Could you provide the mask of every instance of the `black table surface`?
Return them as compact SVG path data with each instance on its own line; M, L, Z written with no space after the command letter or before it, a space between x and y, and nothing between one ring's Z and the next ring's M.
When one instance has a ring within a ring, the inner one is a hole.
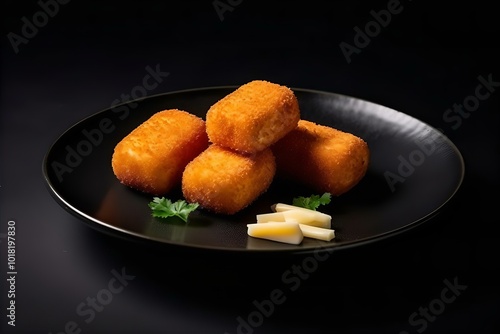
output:
M499 112L500 82L498 36L500 30L492 4L480 1L442 4L420 1L393 0L365 3L354 1L275 2L230 0L188 2L174 1L80 1L46 0L27 2L3 1L0 114L0 220L2 333L499 333L500 289L498 277L500 238L496 232L500 164ZM201 87L239 85L254 79L263 79L293 87L328 91L362 98L404 112L441 130L459 149L465 161L465 176L458 192L439 214L418 228L387 240L335 252L313 269L303 270L311 255L253 254L202 251L171 247L160 249L103 234L87 226L59 206L48 192L42 173L42 159L57 137L75 123L119 101L130 99L132 88L141 84L148 67L164 74L148 95ZM294 282L285 290L284 274L293 272ZM9 262L13 262L15 274L10 274Z

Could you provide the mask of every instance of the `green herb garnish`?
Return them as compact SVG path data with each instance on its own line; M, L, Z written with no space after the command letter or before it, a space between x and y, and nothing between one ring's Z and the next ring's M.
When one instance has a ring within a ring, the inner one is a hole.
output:
M318 195L312 195L309 197L297 197L293 199L293 205L313 210L315 210L321 205L325 205L330 203L331 201L331 194L327 192L320 196Z
M164 197L160 198L158 197L154 197L152 202L148 204L152 211L152 216L160 218L177 217L181 219L186 223L189 214L198 208L199 204L195 203L188 203L184 200L179 200L174 202Z

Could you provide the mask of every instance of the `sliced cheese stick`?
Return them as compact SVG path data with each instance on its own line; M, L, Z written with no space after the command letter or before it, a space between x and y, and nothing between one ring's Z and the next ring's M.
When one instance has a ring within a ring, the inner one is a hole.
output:
M287 210L296 209L308 211L315 213L316 213L327 216L331 218L331 216L320 212L318 211L313 210L298 206L282 203L277 203L271 206L272 211L277 212L282 212Z
M320 227L304 224L303 225L299 219L288 217L286 220L285 217L284 212L274 212L270 213L257 215L257 223L261 224L264 223L273 222L273 218L277 220L275 222L285 223L283 222L291 222L298 223L304 237L327 241L330 241L335 238L335 233L333 229Z
M275 222L285 222L285 218L282 212L273 212L269 213L261 214L256 215L257 223L265 223L274 221Z
M322 228L309 225L302 224L298 224L304 236L305 237L317 239L319 240L330 241L335 238L335 231L331 229Z
M320 216L316 214L302 210L298 210L292 209L294 210L288 210L282 212L286 222L292 222L294 221L302 224L309 225L321 228L330 229L331 227L331 220L326 217Z
M300 223L330 229L331 227L331 221L332 217L330 215L320 212L296 206L281 203L277 203L271 207L274 212L279 212L283 213L286 221L292 220L296 220Z
M252 237L265 239L280 242L292 244L296 245L301 243L304 237L301 229L298 223L294 222L268 222L264 224L260 223L247 224L247 231L248 235Z
M298 223L317 227L322 228L329 229L331 225L326 218L324 222L317 219L317 215L311 212L300 210L291 209L286 211L280 212L274 212L256 215L257 223L265 223L273 221L278 222L294 222Z

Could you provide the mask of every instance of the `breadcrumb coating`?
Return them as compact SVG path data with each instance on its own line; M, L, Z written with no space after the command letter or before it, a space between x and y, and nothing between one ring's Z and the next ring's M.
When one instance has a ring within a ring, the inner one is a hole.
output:
M209 108L206 117L207 134L212 143L244 153L253 153L261 151L273 144L297 126L300 116L298 100L292 90L287 87L266 81L260 80L255 80L241 86L234 91L218 101Z
M276 170L275 158L269 148L251 155L244 155L217 145L213 144L187 165L182 176L182 187L183 195L188 202L196 202L203 208L216 213L227 214L234 214L248 206L258 197L268 189L274 177Z
M186 165L200 153L207 148L209 143L204 120L199 117L179 109L168 109L156 113L136 128L116 145L112 158L112 166L115 176L125 185L143 192L155 195L167 194L174 186L180 185L183 171Z
M369 163L370 153L367 143L362 139L352 134L306 120L300 120L297 127L274 145L271 146L277 162L277 175L311 187L317 191L328 192L336 196L343 194L355 186L365 176Z

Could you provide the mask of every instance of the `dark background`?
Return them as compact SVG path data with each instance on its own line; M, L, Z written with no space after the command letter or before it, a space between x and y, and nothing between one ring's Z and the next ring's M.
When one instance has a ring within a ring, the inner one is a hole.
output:
M348 62L339 47L342 41L354 45L355 27L363 28L374 18L370 12L384 10L391 1L366 2L352 1L220 1L234 4L220 18L211 1L74 1L50 7L54 14L16 48L8 36L22 36L23 25L43 9L36 1L3 1L0 86L0 213L2 321L3 333L60 333L73 319L84 333L238 333L238 317L246 318L256 309L254 303L269 299L272 290L282 287L281 274L305 260L299 256L256 256L173 249L160 250L104 235L80 223L53 200L45 185L42 172L42 158L59 135L76 122L106 108L141 82L147 65L170 73L150 95L190 88L225 85L239 85L254 79L264 79L293 87L323 90L359 97L402 111L440 129L454 142L464 157L467 172L459 192L439 215L421 227L398 237L366 246L336 252L300 283L300 288L290 294L257 327L240 331L258 333L491 333L499 332L500 290L498 278L500 238L494 231L498 223L499 151L499 87L459 124L442 119L446 111L475 93L479 75L500 83L498 14L490 1L440 2L400 0L401 11ZM77 305L106 288L114 270L123 270L134 278L87 325L76 312ZM6 325L7 221L16 221L16 327ZM421 307L437 306L447 281L466 287L455 300L424 326L411 324L408 318Z

